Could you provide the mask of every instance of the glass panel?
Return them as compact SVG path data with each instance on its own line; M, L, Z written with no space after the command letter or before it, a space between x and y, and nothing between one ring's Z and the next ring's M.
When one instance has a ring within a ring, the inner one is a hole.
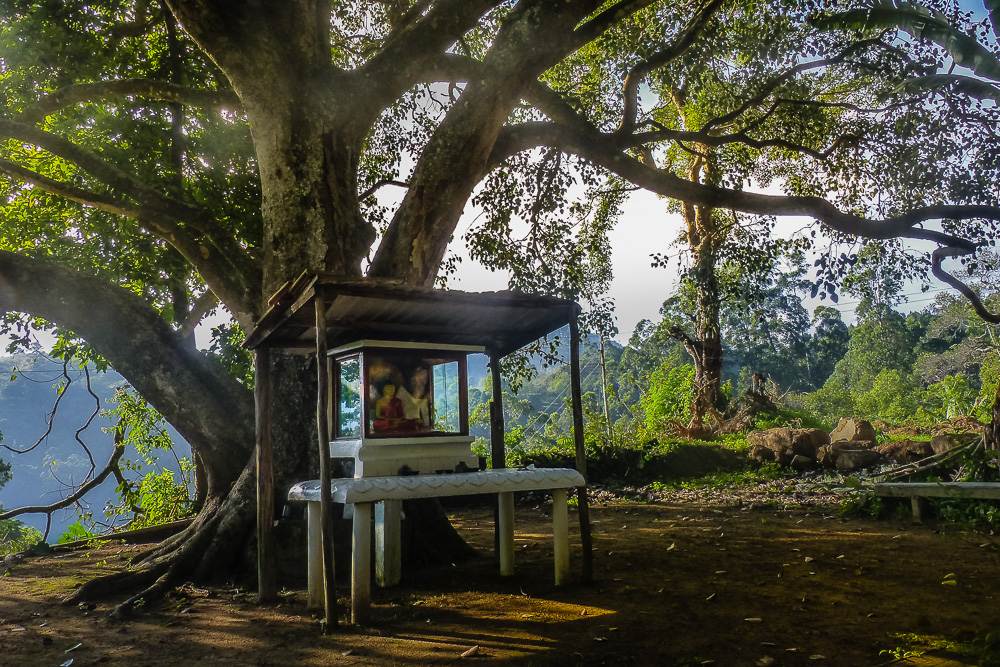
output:
M372 437L393 437L436 432L460 432L461 424L460 411L458 355L416 351L407 352L403 351L374 354L370 351L365 351L365 364L367 379L367 434Z
M444 362L433 366L433 388L435 420L437 430L449 432L460 432L459 374L457 361Z
M361 436L361 384L360 359L356 357L338 362L339 382L339 395L337 415L337 428L336 437L340 438L349 437L357 438Z

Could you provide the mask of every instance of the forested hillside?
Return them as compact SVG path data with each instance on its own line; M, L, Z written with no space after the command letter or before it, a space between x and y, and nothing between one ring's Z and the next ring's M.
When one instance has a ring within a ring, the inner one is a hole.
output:
M894 294L879 301L863 293L853 303L856 321L849 327L833 304L817 306L811 315L802 304L803 295L786 288L779 297L750 311L740 304L722 307L724 360L722 390L716 407L723 417L737 417L755 372L765 376L764 391L786 419L796 419L830 428L843 416L901 425L928 425L966 414L988 423L1000 372L1000 345L992 326L982 321L963 298L939 290L925 308L902 314L902 299ZM676 324L677 297L666 300L660 322L641 321L625 348L606 340L603 361L596 335L584 341L581 358L589 446L640 446L644 442L686 434L695 390L692 360L669 330ZM507 423L515 428L509 444L521 452L571 446L568 365L543 368L517 392L504 397ZM991 284L973 281L987 303L997 301ZM480 429L487 425L488 407L484 403L476 413ZM489 389L486 383L474 399L489 400ZM756 423L751 419L739 425L744 432ZM758 415L756 424L778 415ZM607 391L602 392L602 362Z
M123 378L113 371L99 372L92 367L83 369L36 352L0 357L0 459L10 464L10 479L0 489L0 505L6 510L27 506L49 505L62 499L102 470L114 451L113 427L118 417L112 412L121 406L115 399L117 390L128 387ZM107 516L106 510L119 505L118 480L112 475L79 502L52 513L49 541L53 542L84 514L83 527L97 531L103 523L123 524L124 516ZM153 467L133 447L123 455L121 467L128 478L144 477ZM33 513L16 517L25 524L45 532L46 514ZM179 472L178 463L170 453L153 453L168 470ZM190 450L183 441L175 437L177 457L190 457Z

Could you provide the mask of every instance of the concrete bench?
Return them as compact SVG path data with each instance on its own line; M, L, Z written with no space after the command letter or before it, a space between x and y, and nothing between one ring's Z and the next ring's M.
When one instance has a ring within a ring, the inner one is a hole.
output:
M923 512L922 502L924 498L932 497L970 499L1000 499L1000 483L992 482L926 482L914 483L881 483L873 485L875 494L882 497L910 498L914 521L921 521Z
M553 495L553 544L556 586L565 583L569 567L567 489L586 486L582 475L576 470L564 468L502 469L465 473L335 479L331 481L332 501L353 507L353 535L351 581L352 619L356 623L365 616L371 600L371 526L374 508L375 519L376 579L380 587L399 583L401 573L400 517L402 500L422 498L497 493L499 502L500 575L513 575L513 491L551 490ZM320 484L317 479L296 484L289 490L288 500L307 502L308 532L308 598L310 608L322 607L324 591L320 507Z

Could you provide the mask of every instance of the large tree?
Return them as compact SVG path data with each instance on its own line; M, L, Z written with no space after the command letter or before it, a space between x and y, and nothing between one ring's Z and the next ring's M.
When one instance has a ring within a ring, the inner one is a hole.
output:
M714 147L746 142L747 134L722 127L668 128L643 111L643 94L650 77L696 44L702 26L731 3L636 0L369 0L249 0L237 3L226 0L13 0L2 5L3 110L0 126L3 209L0 231L0 310L53 322L73 332L128 379L191 443L207 485L203 509L189 530L166 542L135 573L81 588L79 598L117 587L149 584L148 597L182 577L206 577L229 569L244 548L253 526L253 404L250 390L217 361L192 346L191 326L217 300L245 332L264 311L269 294L304 270L396 279L419 285L433 284L464 210L478 187L490 188L490 176L529 174L511 211L551 211L551 187L567 172L538 165L574 162L592 174L606 174L688 204L765 215L806 215L842 233L881 239L903 237L931 241L941 257L972 252L985 225L963 225L962 219L1000 220L994 201L927 199L899 203L887 182L883 209L806 194L777 196L745 192L720 183L685 180L641 157L663 141ZM300 360L277 357L276 473L279 490L307 471L313 405L309 371ZM376 192L382 187L404 187L399 204L380 204ZM952 220L942 231L922 223L945 216ZM766 98L774 92L763 86L752 95Z

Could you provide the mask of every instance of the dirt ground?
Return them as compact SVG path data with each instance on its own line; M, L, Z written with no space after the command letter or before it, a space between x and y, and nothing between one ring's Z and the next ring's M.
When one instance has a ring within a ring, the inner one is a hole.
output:
M0 665L236 665L416 665L453 663L539 665L786 665L868 666L896 664L949 667L980 664L980 659L957 649L1000 628L1000 555L996 538L950 526L914 525L905 520L842 519L830 506L777 509L746 503L739 507L683 498L651 503L615 502L594 507L595 583L554 588L547 503L517 507L517 577L499 578L492 557L492 513L486 506L454 510L456 526L483 555L467 562L408 574L401 586L377 591L373 621L364 627L345 627L323 636L301 589L283 591L281 604L259 607L246 589L185 587L124 623L106 620L114 600L83 606L60 606L59 601L87 578L116 570L139 548L114 544L27 560L0 580ZM578 534L573 533L572 567L578 573L580 561Z

